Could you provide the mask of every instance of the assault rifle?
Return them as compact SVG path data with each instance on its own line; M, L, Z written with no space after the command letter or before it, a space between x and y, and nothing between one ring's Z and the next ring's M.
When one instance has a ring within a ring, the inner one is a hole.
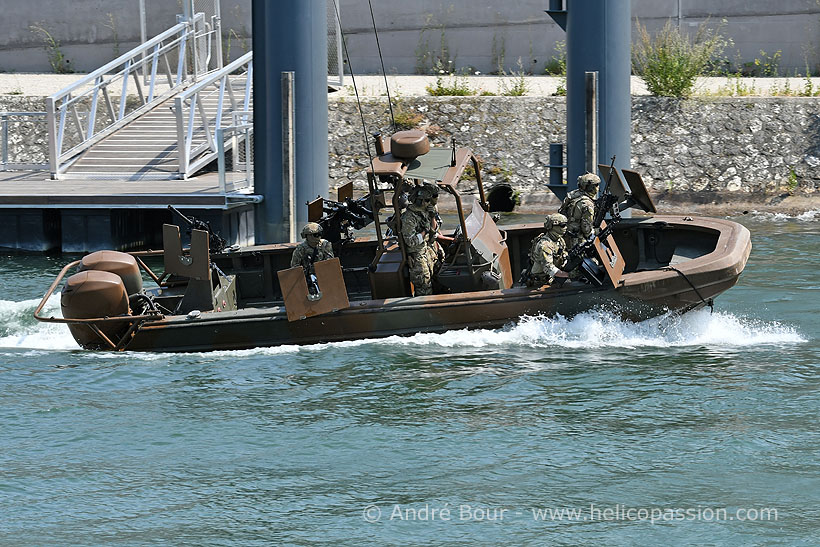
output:
M611 157L611 163L606 184L603 191L595 201L595 213L593 219L593 227L599 228L608 212L611 217L606 226L597 233L598 238L603 241L612 233L616 225L621 219L617 196L611 194L611 184L615 170L614 166L615 156ZM594 248L595 233L593 232L588 239L576 245L569 251L567 261L562 269L569 272L582 265L587 258L591 258L595 255ZM581 268L586 275L588 268Z
M302 265L308 290L308 294L307 296L308 300L313 301L321 299L322 295L314 269L313 265L316 260L318 252L318 247L313 249L313 253L306 257L306 264L304 261Z
M172 205L168 205L168 209L174 213L189 226L187 233L194 229L208 232L209 242L209 253L221 253L227 246L227 241L212 230L209 222L203 221L192 216L188 217Z
M370 208L370 194L355 200L349 198L341 202L326 199L322 201L323 215L317 222L322 226L323 237L333 244L353 239L353 230L362 229L373 221L373 214Z

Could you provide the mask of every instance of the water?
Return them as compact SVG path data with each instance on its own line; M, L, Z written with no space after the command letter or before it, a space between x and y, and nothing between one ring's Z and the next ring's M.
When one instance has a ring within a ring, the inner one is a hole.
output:
M717 300L715 310L631 325L594 312L571 319L529 318L507 329L236 352L144 355L79 351L63 326L38 324L29 315L66 259L8 257L0 265L0 476L0 545L194 544L554 544L816 544L820 535L820 416L819 214L794 217L752 214L741 220L752 230L754 250L739 284Z

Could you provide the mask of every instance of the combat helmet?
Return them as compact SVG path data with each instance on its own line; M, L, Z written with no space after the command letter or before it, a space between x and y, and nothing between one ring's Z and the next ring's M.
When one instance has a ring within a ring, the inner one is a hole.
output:
M566 216L559 213L553 213L545 217L544 226L547 231L551 234L555 234L557 236L563 235L566 231L567 223L568 221Z
M305 239L308 235L321 236L323 231L321 226L317 223L313 222L308 222L303 228L301 232L301 237Z
M578 188L583 192L588 194L597 193L598 188L600 183L600 178L596 175L592 173L586 173L578 177L577 182Z
M433 193L429 187L424 186L416 188L411 195L411 199L414 205L421 206L424 200L428 200L428 201L433 199Z

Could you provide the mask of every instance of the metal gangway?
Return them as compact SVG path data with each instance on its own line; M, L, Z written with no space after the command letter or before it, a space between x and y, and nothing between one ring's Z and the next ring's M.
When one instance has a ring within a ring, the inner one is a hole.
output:
M186 179L216 159L219 149L228 150L238 142L234 137L226 143L216 143L220 128L231 125L233 112L252 111L252 51L223 67L218 18L207 22L202 12L181 20L174 26L121 56L46 99L46 114L49 143L49 167L53 179L78 178L96 178L114 180L155 180Z
M180 0L185 13L177 17L177 24L46 99L45 119L48 135L48 167L52 179L156 180L187 179L211 164L219 163L219 188L238 190L252 187L252 95L253 64L251 51L223 67L219 0L213 1L214 15L209 18L195 9L196 0ZM344 73L342 55L341 32L333 3L328 3L328 85L342 86ZM8 164L4 155L3 169Z

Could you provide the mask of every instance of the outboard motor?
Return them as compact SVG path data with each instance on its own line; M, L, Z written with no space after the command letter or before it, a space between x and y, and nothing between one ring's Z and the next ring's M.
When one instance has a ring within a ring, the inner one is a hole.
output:
M63 317L69 319L87 319L130 315L129 296L142 292L142 280L136 260L130 254L113 251L98 251L83 257L80 266L80 272L68 278L63 288L61 296L61 305ZM69 329L78 344L87 349L102 347L104 343L88 324L69 324ZM128 322L113 322L109 324L101 323L97 325L108 338L115 342L123 335L129 326Z
M96 270L111 272L119 276L122 280L125 286L126 293L130 296L140 292L143 287L142 277L136 260L132 255L122 252L106 250L91 253L82 258L79 271Z

